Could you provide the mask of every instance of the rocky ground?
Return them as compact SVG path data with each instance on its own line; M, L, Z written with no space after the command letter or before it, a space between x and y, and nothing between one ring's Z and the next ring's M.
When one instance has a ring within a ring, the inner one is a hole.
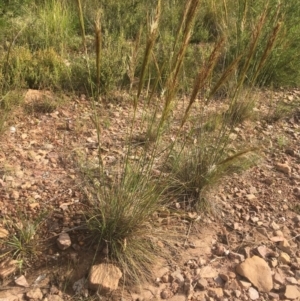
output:
M0 276L2 283L0 290L0 300L46 300L50 301L69 300L100 300L104 298L116 300L203 300L207 301L268 300L300 300L300 123L300 112L297 108L277 121L269 114L271 104L266 99L284 100L287 104L297 102L300 97L300 91L261 92L255 111L260 114L260 118L245 122L235 129L232 140L259 143L261 160L256 166L241 174L236 174L223 180L221 185L211 192L211 202L214 206L213 214L191 213L191 219L178 218L175 222L181 224L186 233L184 239L175 244L172 250L162 249L168 256L152 268L156 277L152 283L138 287L124 287L119 280L123 274L114 266L103 263L94 267L89 274L90 260L84 235L79 229L84 219L83 212L86 206L82 191L85 183L78 176L78 167L74 158L90 158L89 163L97 156L97 137L94 125L90 118L89 102L83 97L63 104L52 110L34 105L46 97L53 98L51 94L29 90L25 97L25 105L15 110L1 139L0 146L0 240L12 234L29 220L38 220L43 212L52 212L39 220L42 226L36 239L45 241L37 260L26 262L19 271L15 261L3 260L0 264ZM123 144L130 112L130 103L124 102L111 102L101 117L103 129L101 147L106 168L115 165L124 154ZM100 287L103 293L92 293Z

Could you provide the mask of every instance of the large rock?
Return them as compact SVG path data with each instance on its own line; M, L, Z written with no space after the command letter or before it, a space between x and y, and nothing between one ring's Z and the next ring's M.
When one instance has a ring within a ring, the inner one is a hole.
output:
M117 289L119 281L122 276L122 273L119 268L112 264L98 264L100 265L96 265L92 266L89 276L89 288L92 290L97 290L102 293L105 294Z
M271 270L265 260L257 256L253 256L253 257L246 259L244 262L237 266L236 271L236 272L242 276L246 277L258 290L264 292L268 292L272 289L273 285Z

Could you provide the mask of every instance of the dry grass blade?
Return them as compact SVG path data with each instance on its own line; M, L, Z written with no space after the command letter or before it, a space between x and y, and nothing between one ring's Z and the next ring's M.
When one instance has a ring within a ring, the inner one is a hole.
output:
M96 59L96 63L97 81L96 83L97 87L97 96L99 95L100 91L100 68L101 50L101 26L100 19L100 15L98 12L97 17L97 18L94 24L95 34L95 41Z
M257 151L260 149L257 147L254 147L247 149L239 152L233 155L228 157L217 164L220 165L225 164L231 162L240 157L248 153Z
M253 57L255 55L259 39L261 36L262 31L267 15L269 5L268 1L266 5L265 4L265 9L260 18L254 30L253 31L252 40L251 40L247 58L242 68L241 67L240 78L238 84L236 88L236 92L234 93L238 93L244 82L247 75L247 70L248 72Z
M223 39L219 40L217 44L215 46L212 52L206 65L200 69L196 78L195 79L192 92L190 98L189 103L185 111L185 113L181 123L181 127L184 125L188 117L190 109L195 101L198 94L201 89L205 86L207 81L213 70L215 65L218 60L224 45L225 40Z
M259 64L253 77L253 84L254 84L261 70L270 54L273 48L279 33L281 28L282 23L278 22L276 25L273 29L272 33L269 38L265 49L260 60Z
M136 37L134 43L133 47L131 49L131 54L129 57L129 61L127 69L127 74L129 78L130 82L130 86L129 91L131 91L134 83L135 77L135 70L137 63L138 58L138 54L140 43L142 32L142 28L141 26Z
M79 13L80 26L82 37L82 41L84 49L84 52L87 53L86 37L85 33L85 29L84 20L83 11L82 7L81 0L77 0L78 13Z
M215 95L215 94L220 88L223 84L225 84L228 79L237 69L238 65L240 61L243 56L243 54L241 54L230 64L222 74L220 78L211 90L209 95L208 100L208 102L210 98Z
M172 65L169 77L168 77L166 85L166 93L164 107L162 115L158 129L162 127L165 121L168 117L171 110L171 105L175 95L177 91L178 83L178 76L181 69L184 58L191 36L191 34L196 15L199 4L199 0L191 0L186 6L183 14L184 27L183 32L183 36L181 44L177 54L173 57L172 61ZM179 29L178 34L179 35L181 30ZM176 37L177 42L178 37Z
M175 40L173 48L173 52L175 50L180 36L183 30L184 26L186 23L188 12L190 11L190 7L193 1L191 0L187 0L185 6L184 11L182 16L181 21L179 25L176 33Z
M161 0L158 0L156 11L154 19L150 25L150 33L147 42L144 55L142 66L140 74L137 95L134 101L134 106L136 110L138 100L141 94L144 84L146 73L147 67L149 63L151 56L151 52L154 46L158 30L159 20L160 22L161 10Z

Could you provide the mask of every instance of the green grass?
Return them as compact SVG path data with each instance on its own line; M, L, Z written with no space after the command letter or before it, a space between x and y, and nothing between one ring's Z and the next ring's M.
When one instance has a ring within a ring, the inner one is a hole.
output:
M41 244L39 240L38 231L44 214L42 214L34 221L28 220L20 215L17 222L13 222L12 220L7 220L6 223L9 229L10 235L2 244L2 249L0 257L5 257L9 256L18 261L20 270L25 267L30 267L32 263L32 260L36 259L41 253L42 248Z
M96 66L93 66L94 31L93 20L100 15L102 44L101 67L101 80L102 92L106 93L118 87L131 85L126 78L131 81L145 70L144 78L154 85L156 78L160 77L157 87L161 89L165 88L169 71L173 69L172 64L178 60L175 55L180 43L176 43L184 37L185 32L179 29L180 19L185 9L185 3L181 1L164 1L161 6L161 13L159 33L155 41L156 47L152 50L157 62L152 61L146 71L140 60L147 43L147 27L155 11L156 1L142 1L130 4L116 1L82 3L82 17L85 33L85 43L89 53L83 53L81 40L82 32L76 4L66 1L51 0L43 2L33 1L22 4L18 1L10 2L8 6L2 8L1 39L6 42L0 48L0 59L5 62L0 73L4 75L1 84L10 87L14 85L25 87L66 89L72 91L85 89L91 93L91 86L96 85ZM257 41L256 54L250 58L245 55L239 65L239 70L243 73L243 65L249 65L245 74L247 79L253 83L252 75L256 78L258 85L288 86L299 84L299 57L298 50L300 41L298 37L300 4L296 1L282 4L277 10L276 0L272 1L268 7L260 2L250 6L249 1L234 1L218 2L205 0L201 4L201 8L197 11L195 27L185 53L185 63L178 77L179 89L185 92L195 76L195 64L203 64L206 58L205 47L221 37L226 37L226 46L218 62L216 71L213 76L213 81L246 49L253 39L254 26L259 23L259 19L265 8L267 16L263 21L264 25L260 30L260 37ZM87 76L89 72L85 59L89 60L91 76ZM155 64L163 67L159 72ZM110 21L113 14L114 22ZM132 42L138 40L138 45ZM182 30L186 24L182 23ZM65 66L66 61L70 66ZM170 55L174 49L174 55Z
M157 242L158 239L164 239L162 230L155 226L155 213L162 207L163 197L163 191L159 189L159 186L152 181L149 175L142 175L140 171L128 170L120 182L111 184L110 187L95 186L93 181L92 185L85 188L89 190L89 202L91 206L86 215L86 222L88 227L92 234L92 243L97 246L98 253L103 249L107 249L107 255L110 260L118 262L123 271L125 281L129 281L139 282L146 279L151 280L153 276L152 271L153 263L156 256L158 247Z

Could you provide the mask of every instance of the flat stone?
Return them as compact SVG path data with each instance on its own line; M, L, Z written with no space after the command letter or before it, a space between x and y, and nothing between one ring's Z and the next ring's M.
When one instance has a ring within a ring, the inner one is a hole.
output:
M285 298L292 300L296 299L300 297L300 292L296 286L292 285L288 285L286 286L285 295L284 293Z
M208 283L206 279L202 278L200 278L197 282L197 287L199 287L201 289L206 289L208 285Z
M2 280L13 273L14 273L17 268L17 263L19 263L15 260L10 260L9 258L0 263L0 279L2 279Z
M291 260L290 256L286 253L285 252L281 252L279 258L278 257L279 261L280 261L284 264L290 264Z
M223 287L223 286L226 281L223 280L220 276L221 275L217 276L218 277L214 278L214 282L216 283L218 287Z
M23 301L24 299L24 294L13 291L15 290L3 291L5 290L1 291L0 289L0 301Z
M20 195L18 191L14 190L13 192L12 190L11 197L12 199L17 200L20 198Z
M208 295L211 297L215 297L219 298L223 297L224 293L223 294L223 289L221 288L209 288L208 291Z
M226 282L226 283L224 288L228 290L236 290L240 289L240 287L238 283L235 279L230 280L232 281Z
M246 198L250 201L257 199L257 197L253 194L248 194L247 193Z
M21 276L15 279L15 283L20 286L25 287L29 287L29 285L24 275Z
M112 264L98 264L100 265L96 265L92 266L89 276L88 280L88 284L90 289L95 291L97 290L102 293L105 294L109 293L117 289L119 281L122 276L122 273L119 268Z
M278 260L274 258L272 258L271 261L272 262L270 262L272 267L276 267L278 264Z
M164 275L160 278L163 283L166 283L171 282L172 278L168 273Z
M86 280L84 276L83 278L82 278L78 280L73 283L72 288L75 293L75 294L79 294L82 293L85 287L85 284Z
M174 272L170 275L173 282L174 281L178 283L178 284L182 284L184 282L184 278L180 271L176 271Z
M237 266L236 271L236 272L242 276L246 277L259 291L265 292L269 292L273 287L273 283L271 271L266 261L261 258L257 256L253 256L253 257L247 259L242 263Z
M235 279L236 277L236 273L235 273L231 271L230 272L229 270L228 275L231 279Z
M263 245L256 248L257 253L261 256L259 257L266 258L267 252L267 247Z
M276 272L273 277L274 281L275 282L281 284L281 285L284 284L284 280L281 275L277 272Z
M26 297L30 299L41 300L42 300L43 296L43 294L41 290L39 289L41 288L36 288L34 289L33 289L29 291L26 293Z
M216 270L210 266L204 266L206 267L202 267L199 274L201 277L202 278L214 278L218 276L218 274L217 270Z
M255 288L251 287L250 287L248 291L250 299L253 300L257 300L259 298L259 294L257 290Z
M289 243L285 238L282 242L281 240L278 246L279 249L288 254L291 254L291 247Z
M48 295L47 300L48 298L48 301L65 301L58 295ZM46 301L45 299L42 301Z
M245 289L248 289L253 285L249 282L240 280L239 282L241 286Z
M0 227L0 238L6 238L9 234L9 232L4 228Z
M280 242L284 240L284 237L280 236L274 236L269 239L273 242Z
M297 282L296 278L292 277L286 277L286 281L290 284L298 285L298 280Z
M291 172L291 168L288 164L284 163L283 164L281 163L276 163L275 165L275 169L285 174L289 175Z
M269 292L268 294L271 299L272 297L272 300L276 299L274 300L280 300L280 295L276 293L272 292Z
M213 251L215 255L219 256L223 256L224 255L226 250L224 246L220 244L218 244Z
M280 226L275 223L275 221L272 221L270 225L273 230L275 230L275 231L280 229Z
M68 233L61 233L58 238L57 240L57 244L58 246L61 250L65 250L69 248L72 244L70 237Z
M284 235L282 231L281 230L277 230L275 231L274 232L274 236L284 237Z

